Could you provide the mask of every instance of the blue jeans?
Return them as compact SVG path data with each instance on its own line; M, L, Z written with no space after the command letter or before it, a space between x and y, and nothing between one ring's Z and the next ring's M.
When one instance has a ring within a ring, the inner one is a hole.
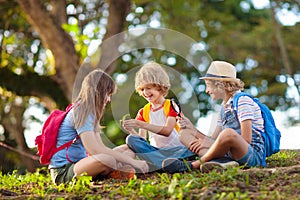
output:
M263 166L263 151L256 153L254 153L254 150L250 143L249 145L248 143L248 151L246 155L238 160L237 161L240 165L244 165L248 167L257 166Z
M128 135L126 139L126 143L130 149L134 152L135 152L137 157L150 163L150 170L158 170L162 168L162 163L164 159L169 158L187 159L188 158L197 156L197 155L184 146L180 146L170 147L159 148L152 146L143 138L139 136L135 135Z

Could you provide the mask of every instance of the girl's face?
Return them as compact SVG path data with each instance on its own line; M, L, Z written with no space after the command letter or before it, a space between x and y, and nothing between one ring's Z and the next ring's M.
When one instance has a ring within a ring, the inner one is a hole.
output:
M149 102L154 104L158 104L162 102L163 97L161 93L161 91L160 91L154 86L150 84L149 84L142 86L141 89L142 96Z
M225 97L225 90L219 87L217 87L213 81L205 80L206 88L206 93L209 94L212 99L212 100L216 101L214 100L223 99L224 101Z

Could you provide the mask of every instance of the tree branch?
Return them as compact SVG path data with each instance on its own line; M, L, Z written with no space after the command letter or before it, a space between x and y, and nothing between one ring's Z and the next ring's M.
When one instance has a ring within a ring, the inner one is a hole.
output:
M28 73L24 75L17 75L13 73L13 72L6 68L0 68L1 79L0 80L0 86L10 91L14 91L17 95L22 96L34 96L38 97L42 99L48 96L55 100L58 105L61 108L65 107L68 103L68 101L65 97L63 92L57 83L53 81L50 77L46 76L41 76L35 73Z

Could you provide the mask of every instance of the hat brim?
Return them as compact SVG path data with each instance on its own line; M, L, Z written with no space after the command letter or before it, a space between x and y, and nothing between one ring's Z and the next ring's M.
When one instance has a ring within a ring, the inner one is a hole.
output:
M240 81L240 79L236 78L228 78L214 77L207 77L203 76L205 77L201 77L198 79L205 80L212 80L227 81L231 81L239 83Z

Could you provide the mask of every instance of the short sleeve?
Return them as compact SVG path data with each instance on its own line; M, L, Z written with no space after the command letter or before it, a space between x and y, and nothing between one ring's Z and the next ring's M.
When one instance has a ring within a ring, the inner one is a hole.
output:
M76 130L78 134L80 134L84 132L90 131L94 131L94 117L93 115L89 115L86 120L86 121L83 126L82 126L77 129Z
M238 103L238 117L240 122L247 120L253 120L254 118L254 114L253 110L254 106L254 102L251 98L246 96L243 96L239 98Z
M135 117L136 120L145 121L143 117L143 108L141 108L138 112L136 118Z
M178 115L171 105L170 104L170 109L168 115L167 113L167 117L177 117Z

